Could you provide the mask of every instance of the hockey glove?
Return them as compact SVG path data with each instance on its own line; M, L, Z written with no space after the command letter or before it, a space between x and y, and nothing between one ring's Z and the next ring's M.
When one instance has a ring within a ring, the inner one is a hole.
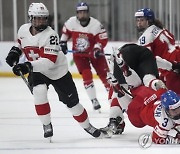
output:
M99 48L94 48L93 52L94 54L94 58L96 59L104 55L100 50Z
M17 47L13 46L8 54L7 58L6 56L6 61L8 65L12 67L13 65L18 63L19 62L19 58L22 53L22 51Z
M123 73L127 78L129 76L133 73L129 70L129 66L127 65L122 57L122 55L123 54L119 53L114 55L115 57L115 59L118 65L121 69Z
M33 67L32 66L30 62L26 62L24 63L15 65L13 68L13 73L18 76L20 76L20 72L22 72L23 75L28 73L31 72Z
M60 45L61 49L65 55L66 54L67 54L68 49L67 46L67 41L60 41Z
M178 73L180 73L180 62L176 63L172 63L172 70Z
M118 94L118 97L121 97L125 95L125 94L122 89L120 85L117 80L112 73L108 72L107 74L107 78L106 78L109 84L113 87L114 91Z

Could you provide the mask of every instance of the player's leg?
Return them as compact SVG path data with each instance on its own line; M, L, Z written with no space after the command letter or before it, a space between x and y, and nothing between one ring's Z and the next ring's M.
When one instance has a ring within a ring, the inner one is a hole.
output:
M93 78L90 65L89 59L84 57L80 57L74 56L74 60L78 69L79 73L82 75L84 86L88 96L92 103L94 110L97 110L101 108L101 107L96 95L96 90L93 80Z
M107 131L108 130L109 130L113 132L113 134L122 134L122 133L124 130L125 125L123 112L122 109L119 104L116 96L114 95L112 87L111 87L109 91L109 95L108 97L110 104L110 108L109 121L107 126L103 128L100 129Z
M159 79L158 69L157 67L156 60L150 50L144 47L133 44L132 45L128 45L123 48L122 47L121 53L124 60L126 64L132 68L138 75L141 79L145 86L149 87L155 90L157 90L160 88L165 88L165 86L163 82Z
M102 56L97 59L91 59L92 66L93 66L96 71L97 74L104 85L104 87L105 87L108 92L110 88L109 82L108 84L106 77L107 77L107 72L109 72L109 70L107 62L104 56Z
M40 73L33 73L33 81L32 79L33 85L33 93L35 106L36 112L39 118L43 125L44 132L44 136L45 138L53 136L53 128L51 122L51 117L50 113L51 111L49 103L47 96L47 92L48 88L46 83L43 81L48 81L48 80L45 76Z
M102 131L96 128L90 124L87 112L85 108L79 103L79 99L78 95L77 90L73 81L71 74L68 72L65 76L60 79L53 82L53 85L55 89L58 94L60 101L61 101L65 104L66 104L69 110L73 116L73 117L80 125L83 129L94 137L96 137L96 138L105 136L108 134L104 131Z

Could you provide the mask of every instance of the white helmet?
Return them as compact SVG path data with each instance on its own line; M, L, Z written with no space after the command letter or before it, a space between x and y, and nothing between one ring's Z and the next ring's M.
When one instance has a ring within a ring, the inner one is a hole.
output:
M45 5L42 3L33 3L29 6L28 15L30 16L34 16L38 17L45 16L49 16L49 12Z
M49 12L46 7L43 3L32 3L29 7L28 14L33 27L38 31L40 32L46 29L48 25L48 20ZM46 22L44 23L39 24L39 22L34 20L36 17L40 17L45 18Z

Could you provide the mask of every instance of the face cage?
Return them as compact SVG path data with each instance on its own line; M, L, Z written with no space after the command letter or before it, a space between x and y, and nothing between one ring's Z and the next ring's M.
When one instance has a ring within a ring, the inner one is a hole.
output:
M171 116L168 109L165 109L165 111L168 116L169 117L174 120L179 120L180 118L180 114L173 117Z
M34 28L37 30L35 31L41 32L47 28L48 24L48 16L31 16L30 15L29 20ZM35 17L43 17L47 18L46 21L47 19L46 24L38 25L40 26L34 26L33 23L32 23Z

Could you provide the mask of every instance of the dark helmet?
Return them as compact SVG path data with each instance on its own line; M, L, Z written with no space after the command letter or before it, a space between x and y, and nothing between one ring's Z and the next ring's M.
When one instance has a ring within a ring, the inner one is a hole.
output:
M180 107L180 96L179 96L174 92L170 90L168 90L168 91L161 95L161 101L162 105L165 109L165 110L168 115L169 116L173 119L176 120L180 119L180 114L174 117L171 117L169 114L169 110L172 109L178 109L176 108Z
M81 3L78 3L76 7L76 11L84 11L82 10L86 11L89 11L89 7L87 3L83 2L79 2Z
M152 10L149 8L142 8L144 9L140 9L136 12L135 13L135 17L144 17L148 20L154 21L155 20L155 16L153 10Z

